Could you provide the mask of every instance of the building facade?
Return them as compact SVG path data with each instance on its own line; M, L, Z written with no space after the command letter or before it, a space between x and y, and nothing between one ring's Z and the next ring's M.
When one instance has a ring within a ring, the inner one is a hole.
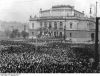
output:
M89 18L84 15L84 12L80 12L74 9L74 6L66 5L55 5L57 6L52 6L52 8L48 10L44 10L40 9L39 13L40 13L39 17L30 17L29 21L30 21L29 27L30 27L29 31L30 33L30 37L35 37L33 36L39 35L41 37L48 37L51 38L49 37L53 38L51 37L56 38L64 38L69 39L73 41L87 41L91 40L94 41L95 35L95 19L91 17ZM35 28L34 30L34 26L38 26L39 27L38 29L38 33L35 32L37 32Z

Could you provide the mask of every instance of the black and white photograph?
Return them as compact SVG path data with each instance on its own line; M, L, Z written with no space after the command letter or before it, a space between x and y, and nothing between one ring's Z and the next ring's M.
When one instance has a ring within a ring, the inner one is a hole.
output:
M19 76L19 74L30 74L28 73L35 74L56 74L61 73L59 74L80 73L100 73L100 0L0 0L0 76L11 76L10 73L14 73L13 74L12 76ZM8 74L10 75L3 75L3 73Z

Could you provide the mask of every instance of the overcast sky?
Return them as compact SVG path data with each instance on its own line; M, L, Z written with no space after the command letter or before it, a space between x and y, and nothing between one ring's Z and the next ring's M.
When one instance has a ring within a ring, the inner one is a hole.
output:
M44 9L42 10L49 9L53 6L51 5L72 5L76 7L74 8L80 11L85 11L86 15L89 15L89 9L91 6L93 11L94 9L94 7L96 3L96 1L98 1L98 10L100 10L100 2L99 0L0 0L0 20L7 21L14 21L27 22L29 20L29 16L31 15L35 16L34 15L38 13L40 8ZM100 11L98 11L98 16L100 16Z

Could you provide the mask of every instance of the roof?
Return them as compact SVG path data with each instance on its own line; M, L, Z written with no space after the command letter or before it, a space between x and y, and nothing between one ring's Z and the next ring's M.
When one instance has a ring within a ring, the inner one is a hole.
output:
M54 5L56 6L52 6L52 8L73 8L73 6L69 5Z
M78 12L84 15L84 13L76 10L73 11Z
M51 10L42 10L44 11L40 11L43 12L49 12Z

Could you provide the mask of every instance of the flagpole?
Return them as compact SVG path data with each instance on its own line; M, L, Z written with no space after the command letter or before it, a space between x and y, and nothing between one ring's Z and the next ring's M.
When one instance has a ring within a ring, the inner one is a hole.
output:
M92 8L90 6L90 17L91 19L92 9L91 11Z
M98 43L98 36L99 28L99 23L98 25L99 21L100 18L98 17L97 16L97 1L96 4L96 19L95 32L95 62L93 66L94 69L96 70L98 68L99 62L99 56Z
M96 2L96 18L97 16L97 3L99 2Z

